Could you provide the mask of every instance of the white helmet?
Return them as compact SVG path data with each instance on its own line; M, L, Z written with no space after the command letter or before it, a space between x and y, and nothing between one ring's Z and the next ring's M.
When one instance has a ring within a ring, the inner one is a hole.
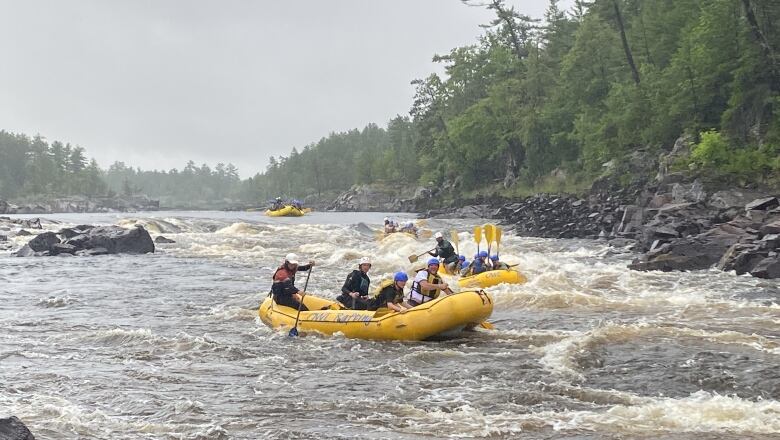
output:
M406 225L408 228L412 228L414 226L413 222L409 221L409 223L408 221Z
M388 217L384 217L383 221L386 222L390 221L389 220L389 219Z
M436 239L441 238L443 238L443 234L440 232L436 232L435 236L434 236Z
M298 257L295 253L290 253L286 255L285 260L288 263L297 265L299 264Z
M359 265L367 264L371 265L372 264L370 258L366 256L363 256L359 261Z

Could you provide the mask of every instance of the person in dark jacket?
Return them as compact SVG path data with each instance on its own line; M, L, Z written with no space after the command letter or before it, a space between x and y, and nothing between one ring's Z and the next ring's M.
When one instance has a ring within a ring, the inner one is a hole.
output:
M452 244L443 238L442 232L438 232L434 235L437 242L436 248L433 251L428 253L432 256L441 258L446 266L447 272L453 274L457 273L457 267L458 257Z
M284 262L275 272L272 278L271 292L273 296L274 302L278 305L285 306L304 311L309 309L301 303L304 293L295 286L295 279L297 271L309 271L314 266L315 262L311 260L308 265L299 265L298 256L293 253L289 253L285 258Z
M366 310L369 304L369 293L370 279L367 274L371 267L371 262L368 257L364 257L359 260L358 269L354 270L348 275L342 288L342 294L337 297L337 301L347 308L357 310Z

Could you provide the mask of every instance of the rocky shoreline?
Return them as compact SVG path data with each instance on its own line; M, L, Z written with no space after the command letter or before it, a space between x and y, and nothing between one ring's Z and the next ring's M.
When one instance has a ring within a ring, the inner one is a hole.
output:
M780 278L780 200L777 193L768 193L750 189L731 189L709 192L699 180L687 181L683 175L668 175L659 184L651 185L641 182L629 186L611 185L602 181L595 184L589 195L584 197L556 194L541 194L517 200L479 200L474 204L459 208L426 212L424 216L496 219L519 235L549 238L578 238L606 240L613 246L632 250L641 254L628 267L637 270L682 271L707 269L711 267L764 278Z
M12 203L0 199L0 214L41 214L64 213L89 213L149 211L156 211L160 209L160 200L154 200L144 195L137 196L93 197L82 197L78 196L35 200L34 202L22 202Z

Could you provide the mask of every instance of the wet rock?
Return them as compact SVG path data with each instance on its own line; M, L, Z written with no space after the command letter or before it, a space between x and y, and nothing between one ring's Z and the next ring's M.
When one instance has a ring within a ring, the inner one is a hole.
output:
M764 235L773 234L780 234L780 220L776 220L769 223L762 225L760 229L760 233Z
M160 244L167 244L176 243L175 240L169 239L163 236L159 236L154 239L154 241L155 243Z
M20 229L16 234L18 236L28 236L33 234L29 232L24 229Z
M28 257L35 256L35 252L30 246L26 244L15 253L14 255L18 257Z
M89 239L88 235L83 233L72 237L64 241L64 243L72 245L80 249L84 248L86 243Z
M769 197L765 198L757 199L749 203L745 207L745 211L758 210L770 210L779 207L780 203L776 197Z
M766 258L761 261L750 271L751 275L755 277L769 279L773 279L780 278L780 258L775 256Z
M88 234L89 238L85 244L86 248L105 248L110 254L119 253L129 253L134 254L153 253L155 249L154 243L149 234L142 226L138 225L131 229L126 229L114 226L102 227L97 227L90 230Z
M71 244L61 243L56 243L51 247L49 251L50 255L68 254L72 255L77 251L77 247Z
M6 235L0 235L0 242L6 242L8 238Z
M767 253L761 250L759 246L754 244L737 243L731 246L724 254L718 263L717 268L724 271L735 271L738 276L749 272L753 270L759 262L767 257Z
M10 416L12 417L0 418L0 439L5 440L36 440L33 435L20 419L14 416Z
M51 249L54 244L60 243L60 240L56 233L50 232L45 232L38 235L28 242L28 245L33 251L38 252L47 251Z
M707 268L699 260L698 256L673 255L667 254L663 254L649 261L634 260L629 266L630 269L641 271L665 271L663 272L697 270Z
M86 249L78 251L74 254L77 256L91 256L108 255L109 251L105 248L99 247L95 247L97 248Z

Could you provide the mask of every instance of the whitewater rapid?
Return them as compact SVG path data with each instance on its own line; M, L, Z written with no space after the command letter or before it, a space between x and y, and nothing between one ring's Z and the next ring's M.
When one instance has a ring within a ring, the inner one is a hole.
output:
M456 339L416 343L349 340L339 336L294 338L269 330L257 319L256 308L268 292L270 275L288 251L317 262L307 290L320 296L335 297L345 277L364 254L374 259L370 275L375 285L398 270L413 270L407 258L433 247L433 240L416 240L401 233L382 238L376 233L384 213L314 213L298 219L266 219L259 213L172 213L53 215L43 224L47 231L81 223L137 224L177 242L158 246L156 254L135 256L13 258L8 251L0 256L0 412L19 416L39 439L187 439L324 438L417 439L421 438L644 439L767 439L780 437L780 288L777 282L711 270L691 273L630 272L626 267L634 255L597 241L519 238L506 231L500 247L504 261L515 263L530 281L523 285L502 285L489 289L495 300L494 331L481 331ZM477 250L469 232L475 223L458 220L426 220L420 225L430 231L457 229L462 254L469 256ZM30 237L11 237L13 245L19 247Z

